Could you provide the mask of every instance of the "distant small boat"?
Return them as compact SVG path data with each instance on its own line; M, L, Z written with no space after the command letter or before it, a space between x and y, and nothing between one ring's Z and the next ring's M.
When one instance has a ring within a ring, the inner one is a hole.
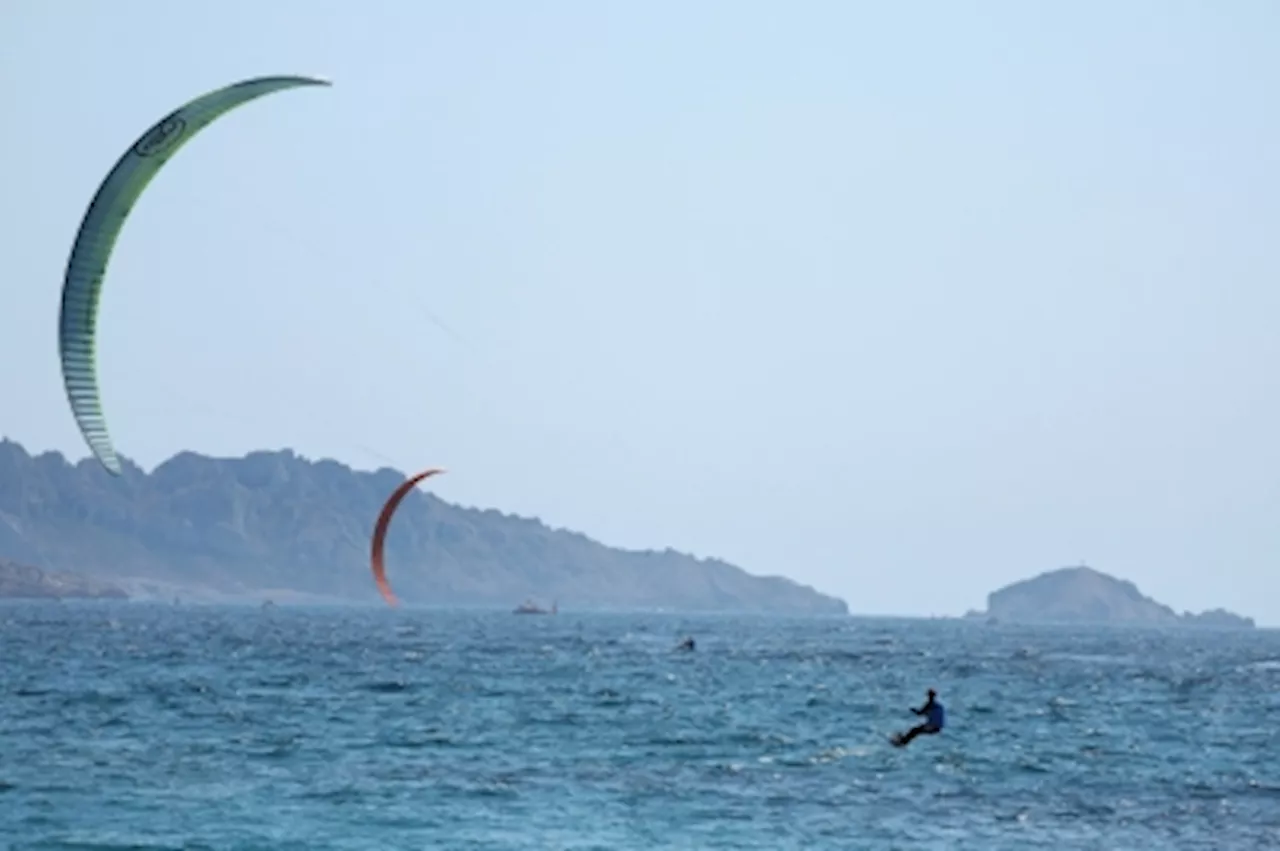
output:
M554 601L550 609L543 609L531 600L526 600L513 610L514 614L557 614L557 605Z

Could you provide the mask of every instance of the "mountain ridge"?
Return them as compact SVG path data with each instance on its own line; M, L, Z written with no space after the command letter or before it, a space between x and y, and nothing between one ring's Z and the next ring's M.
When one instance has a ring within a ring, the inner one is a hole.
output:
M406 475L390 468L361 472L332 459L307 460L290 449L254 451L240 457L216 458L189 451L178 452L148 472L124 457L122 476L112 477L90 458L73 463L56 451L32 455L8 438L0 440L0 555L51 571L68 570L123 585L139 596L290 597L372 602L379 600L368 567L369 540L378 511ZM399 598L409 604L509 605L526 598L556 599L567 607L848 615L846 602L784 577L753 575L725 561L666 550L628 550L610 547L577 531L552 528L538 519L451 504L417 488L402 501L385 541L388 577Z

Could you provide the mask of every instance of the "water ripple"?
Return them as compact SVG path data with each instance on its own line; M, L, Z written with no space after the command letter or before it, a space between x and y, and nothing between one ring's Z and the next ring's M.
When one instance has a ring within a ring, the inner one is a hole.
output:
M502 613L23 603L0 605L0 846L16 849L170 849L224 851L423 848L496 849L859 849L1274 848L1280 825L1280 633L1032 630L964 623L606 615L518 618ZM907 711L928 685L938 688L950 711L948 731L896 751L884 737L915 720ZM698 637L696 653L673 652L685 633Z

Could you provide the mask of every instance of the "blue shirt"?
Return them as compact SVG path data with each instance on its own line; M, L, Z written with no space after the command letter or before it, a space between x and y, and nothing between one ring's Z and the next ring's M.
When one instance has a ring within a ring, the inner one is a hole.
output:
M943 706L940 702L935 701L926 709L926 718L928 723L932 726L940 730L945 726L945 710Z

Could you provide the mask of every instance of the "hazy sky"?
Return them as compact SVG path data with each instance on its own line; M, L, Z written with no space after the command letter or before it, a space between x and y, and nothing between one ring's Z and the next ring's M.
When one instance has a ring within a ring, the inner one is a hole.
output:
M536 516L616 545L720 556L756 573L781 573L841 596L859 613L960 614L1001 584L1082 560L1179 609L1223 606L1280 625L1280 118L1280 6L1273 2L742 2L218 2L8 0L0 6L0 276L8 302L0 314L0 432L33 448L87 456L64 397L56 354L57 303L69 246L97 183L139 133L182 102L237 79L270 74L320 74L335 86L274 94L227 115L178 152L131 213L109 269L100 318L99 367L106 413L118 450L149 468L181 448L222 455L283 446L361 466L448 467L432 489L447 500Z

